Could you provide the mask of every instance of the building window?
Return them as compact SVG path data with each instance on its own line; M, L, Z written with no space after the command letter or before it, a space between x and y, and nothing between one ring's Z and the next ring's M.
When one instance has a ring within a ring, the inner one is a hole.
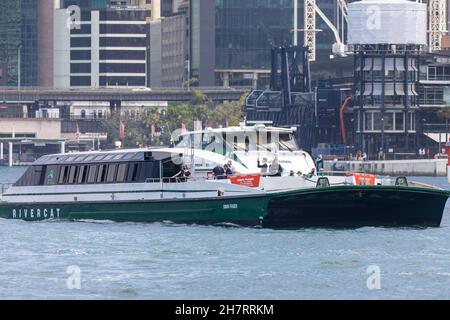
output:
M416 116L415 112L409 112L409 131L411 132L415 132L416 130Z
M91 77L89 76L71 76L70 79L71 86L91 86Z
M70 73L91 73L91 64L89 63L72 63L70 67L71 67ZM90 81L90 78L89 79Z
M91 38L89 37L82 37L78 38L72 38L70 39L70 43L71 47L75 48L78 47L91 47Z
M100 60L140 60L142 61L146 60L145 51L143 50L133 50L129 51L123 50L100 50Z
M147 38L145 37L121 37L123 38L115 37L101 37L100 40L100 47L146 47L147 43ZM83 45L79 45L79 47L83 47ZM80 39L82 38L77 38Z
M140 24L133 24L129 25L119 24L101 24L100 27L100 34L146 34L146 25Z
M384 114L384 130L387 132L403 132L405 128L405 119L403 111L386 111ZM382 132L383 120L382 115L380 111L365 111L364 114L364 132Z
M71 50L70 54L70 58L72 61L83 60L91 60L91 51L89 50Z
M144 76L140 77L134 76L121 76L123 77L115 76L117 77L111 76L100 76L100 85L103 86L145 86L146 82L146 77Z
M139 73L144 74L146 71L146 66L145 64L125 63L101 63L100 66L100 73Z

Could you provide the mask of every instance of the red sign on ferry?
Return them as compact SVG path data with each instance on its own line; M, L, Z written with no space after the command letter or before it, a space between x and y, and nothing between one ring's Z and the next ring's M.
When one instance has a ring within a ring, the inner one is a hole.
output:
M260 183L260 179L261 175L259 174L249 174L245 175L240 175L229 177L230 180L232 184L250 187L255 188L259 187Z

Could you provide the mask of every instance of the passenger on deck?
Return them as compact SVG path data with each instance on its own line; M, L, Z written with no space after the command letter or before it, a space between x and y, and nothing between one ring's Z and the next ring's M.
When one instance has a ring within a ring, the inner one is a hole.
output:
M312 168L310 173L308 173L307 178L309 179L313 178L316 174L316 169L314 168Z
M229 166L228 164L225 164L223 168L224 170L225 176L228 177L233 175L233 171L232 170Z
M319 170L324 168L324 161L322 156L321 154L317 157L316 161L316 165L318 169Z
M182 167L182 169L175 175L171 178L178 178L182 181L185 181L189 179L191 175L191 174L187 165L185 163Z
M261 171L262 175L266 175L268 170L267 158L263 158L262 161L262 165L260 162L259 157L257 160L257 164L258 168L261 168Z
M277 157L276 156L272 163L269 167L269 175L272 176L277 177L282 175L282 169L280 165Z
M215 179L219 180L220 179L225 179L225 173L224 168L218 165L213 169L213 174L215 178Z
M234 166L233 165L231 160L230 159L227 163L227 164L230 169L233 175L234 174L236 173L236 170Z

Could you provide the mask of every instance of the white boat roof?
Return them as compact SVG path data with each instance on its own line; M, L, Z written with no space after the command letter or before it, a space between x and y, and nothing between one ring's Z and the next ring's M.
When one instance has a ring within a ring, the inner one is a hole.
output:
M235 126L223 128L206 128L202 130L186 131L181 134L182 135L196 134L207 133L213 133L234 132L245 132L256 131L254 132L261 131L276 132L289 133L293 133L296 129L295 127L289 128L274 127L257 124L253 126Z

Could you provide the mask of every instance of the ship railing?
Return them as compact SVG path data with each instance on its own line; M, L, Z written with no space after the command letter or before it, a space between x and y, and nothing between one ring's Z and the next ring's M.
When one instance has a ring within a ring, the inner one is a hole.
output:
M166 177L162 178L149 178L145 180L145 183L161 183L161 182L165 184L171 183L184 183L189 181L193 181L194 180L190 178L176 177L177 178L169 177Z

